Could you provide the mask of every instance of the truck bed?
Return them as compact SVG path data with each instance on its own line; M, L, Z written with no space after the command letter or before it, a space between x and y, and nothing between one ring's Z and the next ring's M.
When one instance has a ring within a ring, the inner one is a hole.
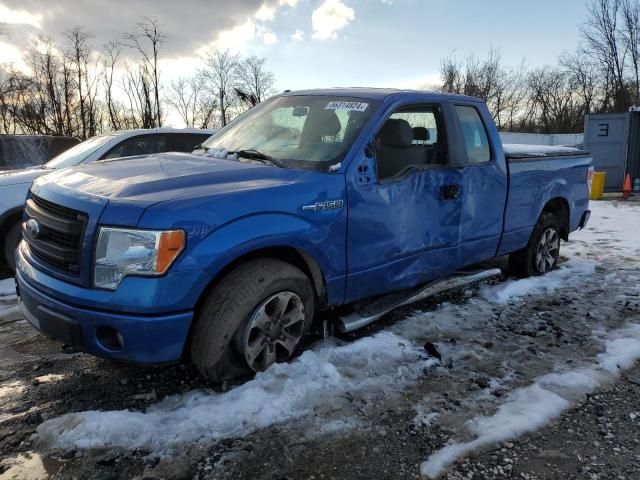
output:
M498 254L506 254L524 247L528 240L539 215L540 206L556 198L572 199L567 206L569 232L577 228L584 212L588 207L588 194L587 181L589 168L593 163L589 152L572 147L505 144L503 148L505 153L509 183L507 203L505 211L503 237Z

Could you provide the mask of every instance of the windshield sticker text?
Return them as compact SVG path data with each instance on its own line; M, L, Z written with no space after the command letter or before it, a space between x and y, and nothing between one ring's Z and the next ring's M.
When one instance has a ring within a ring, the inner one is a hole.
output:
M364 112L367 108L369 104L361 102L336 101L335 101L331 101L333 102L329 102L325 108L327 110L344 110Z

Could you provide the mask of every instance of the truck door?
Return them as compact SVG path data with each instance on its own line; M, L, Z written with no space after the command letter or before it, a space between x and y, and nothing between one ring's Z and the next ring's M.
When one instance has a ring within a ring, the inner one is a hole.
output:
M457 266L458 233L461 211L460 193L462 178L460 169L450 166L450 153L446 140L443 106L430 104L408 106L397 109L382 123L368 156L364 153L352 163L347 176L349 216L348 223L347 258L348 275L346 291L347 302L414 286L453 271Z
M500 138L486 109L481 112L488 116L484 120L475 104L455 104L454 109L458 122L459 142L464 144L466 159L462 170L461 209L459 240L459 263L462 267L493 258L495 254L501 238L507 191L507 174L501 145L491 145L488 138ZM493 135L490 137L486 127L493 128Z

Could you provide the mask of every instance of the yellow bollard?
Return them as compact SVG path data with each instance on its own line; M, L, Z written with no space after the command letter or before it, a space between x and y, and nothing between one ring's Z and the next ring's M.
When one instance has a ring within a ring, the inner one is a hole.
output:
M594 172L592 181L592 185L590 195L590 200L602 200L603 198L605 182L606 172Z

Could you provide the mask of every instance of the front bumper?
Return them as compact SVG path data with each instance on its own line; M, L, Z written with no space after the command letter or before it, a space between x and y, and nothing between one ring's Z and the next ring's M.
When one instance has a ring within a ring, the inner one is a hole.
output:
M157 364L173 362L181 359L193 315L192 311L167 314L142 315L108 311L76 306L59 300L56 296L42 291L46 287L50 291L52 285L46 285L48 276L38 270L36 282L32 266L27 263L19 248L17 259L16 279L20 301L20 307L25 317L33 326L44 334L95 356L142 364ZM112 342L106 341L104 332L117 332L119 341L117 345ZM51 276L51 283L55 285L58 281Z

